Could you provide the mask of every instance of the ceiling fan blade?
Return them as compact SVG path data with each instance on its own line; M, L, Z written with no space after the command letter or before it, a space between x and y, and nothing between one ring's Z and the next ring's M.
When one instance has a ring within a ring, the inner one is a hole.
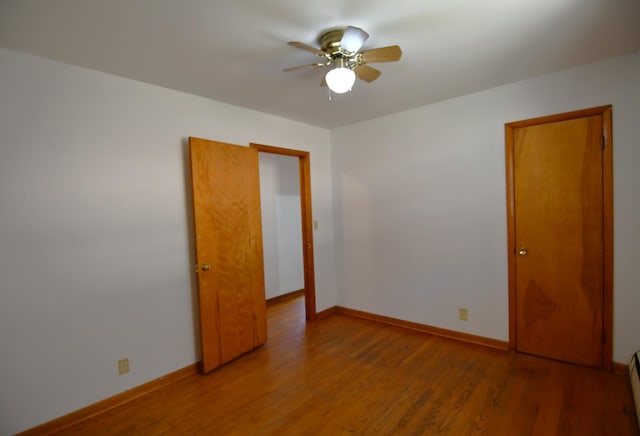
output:
M326 57L326 53L323 51L319 49L304 43L300 42L290 41L292 42L288 42L288 45L307 51L317 55L317 56Z
M354 53L358 51L362 46L369 36L363 29L351 26L348 26L345 30L340 43L341 47L345 50L349 52Z
M365 50L360 53L362 61L366 63L389 62L398 61L402 55L402 51L398 45L390 46L366 50Z
M367 65L360 65L353 68L357 78L369 83L377 79L381 75L380 71L374 68Z
M329 65L326 63L311 63L313 64L309 64L283 69L284 72L293 71L299 69L307 68L312 67L321 67Z

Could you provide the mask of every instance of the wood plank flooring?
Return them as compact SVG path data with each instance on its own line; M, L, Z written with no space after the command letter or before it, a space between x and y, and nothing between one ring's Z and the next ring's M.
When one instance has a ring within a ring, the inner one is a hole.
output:
M639 435L628 377L516 353L510 353L423 334L343 315L334 315L313 323L304 322L304 300L299 298L268 307L269 340L267 344L205 376L193 376L96 418L65 430L65 434L129 434L152 435L197 434L220 435L510 435Z

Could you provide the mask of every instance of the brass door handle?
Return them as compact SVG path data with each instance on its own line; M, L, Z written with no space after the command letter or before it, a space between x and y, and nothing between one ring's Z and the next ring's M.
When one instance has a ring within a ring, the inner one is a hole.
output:
M195 265L195 271L196 273L201 271L206 272L211 270L211 265L209 264L203 264L201 265Z
M519 250L519 255L524 256L528 254L528 249L525 247L521 247Z

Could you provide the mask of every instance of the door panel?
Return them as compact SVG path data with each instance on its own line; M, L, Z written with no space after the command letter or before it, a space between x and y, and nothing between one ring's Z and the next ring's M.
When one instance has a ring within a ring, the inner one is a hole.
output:
M519 351L586 365L600 367L603 361L603 304L604 290L603 267L604 257L602 116L594 115L530 125L513 128L514 254L516 297L516 342Z
M189 138L193 192L196 248L203 371L207 372L266 342L267 337L259 190L258 157L256 149L194 138Z

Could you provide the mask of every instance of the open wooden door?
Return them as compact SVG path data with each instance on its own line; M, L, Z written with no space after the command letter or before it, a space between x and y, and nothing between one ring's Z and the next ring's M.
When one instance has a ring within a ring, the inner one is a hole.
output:
M193 192L200 323L202 354L202 370L206 373L266 342L267 336L261 224L260 193L257 150L251 148L189 137Z

